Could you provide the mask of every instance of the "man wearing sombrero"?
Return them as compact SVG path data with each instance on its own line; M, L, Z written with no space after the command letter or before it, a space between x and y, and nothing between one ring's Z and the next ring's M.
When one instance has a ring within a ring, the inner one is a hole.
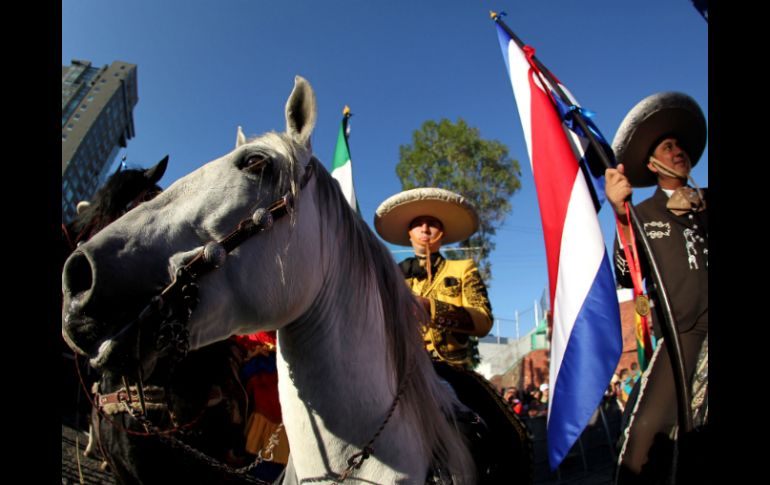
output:
M636 211L657 260L663 282L669 294L682 348L687 380L692 379L699 351L708 331L708 227L707 190L688 186L691 168L698 162L706 143L706 121L697 103L690 97L681 93L665 92L650 96L636 105L623 120L613 142L613 149L618 162L617 169L608 169L605 174L607 196L617 216L620 241L616 240L615 255L616 275L619 285L631 288L636 274L649 275L646 260L642 251L636 251L639 260L632 255L633 235L628 221L626 201L631 195L633 187L658 186L654 195L636 206ZM669 358L663 341L657 348L643 377L638 399L625 435L626 441L621 451L618 483L646 483L657 478L650 475L653 469L665 471L650 452L653 441L667 437L677 422L677 401ZM642 296L637 298L637 312L647 312L649 308Z
M493 386L480 375L472 371L475 343L472 338L486 335L492 327L491 309L485 285L473 260L447 260L439 252L441 245L467 240L478 228L478 218L475 210L466 198L450 191L437 188L418 188L399 193L387 199L376 210L375 227L379 235L388 242L413 248L416 255L400 263L407 284L426 309L428 320L422 327L425 346L433 360L436 373L449 384L463 404L472 410L455 409L456 423L466 437L484 483L498 483L517 474L531 473L534 468L531 442L527 428Z
M441 245L467 240L478 229L478 218L473 207L464 197L447 190L436 188L418 188L405 191L390 197L380 205L375 214L375 227L380 236L387 241L394 244L413 247L416 256L399 263L408 285L421 301L431 318L423 328L425 345L433 359L468 368L473 366L471 336L485 336L491 328L492 321L491 309L485 285L473 260L447 260L438 252Z

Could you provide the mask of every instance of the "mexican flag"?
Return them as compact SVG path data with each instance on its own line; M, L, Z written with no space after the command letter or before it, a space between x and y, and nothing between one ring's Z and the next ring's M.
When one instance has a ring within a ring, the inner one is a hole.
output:
M349 129L349 119L351 115L349 107L345 106L333 160L331 175L337 180L346 199L355 212L359 212L353 184L352 165L348 143Z

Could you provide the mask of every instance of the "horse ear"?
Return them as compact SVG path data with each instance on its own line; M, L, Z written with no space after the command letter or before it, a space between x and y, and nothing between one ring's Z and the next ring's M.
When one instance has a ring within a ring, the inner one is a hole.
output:
M242 130L242 126L238 126L237 128L236 141L235 148L237 148L246 143L246 138Z
M317 108L315 95L308 81L300 76L295 76L295 84L292 93L287 101L285 111L287 126L287 133L303 145L310 148L310 137L315 125L317 116Z
M159 163L149 169L145 170L144 175L152 184L156 184L163 176L167 167L168 160L169 156L167 154Z

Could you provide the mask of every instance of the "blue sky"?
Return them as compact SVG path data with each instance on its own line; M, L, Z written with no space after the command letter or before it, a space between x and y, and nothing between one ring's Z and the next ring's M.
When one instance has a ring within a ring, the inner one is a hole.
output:
M642 98L659 91L682 91L697 99L708 119L708 25L688 0L649 0L642 2L607 0L541 0L528 2L475 0L395 1L390 2L287 0L276 2L253 0L124 1L62 0L62 65L74 59L91 60L97 67L119 60L138 64L139 102L134 111L136 134L122 153L130 164L148 166L168 154L171 162L161 184L165 187L183 175L233 149L237 125L242 125L247 136L284 128L283 107L297 73L309 79L316 92L320 112L312 143L319 160L330 167L343 107L349 105L353 113L350 143L356 191L363 218L371 224L378 203L401 189L395 170L400 145L410 143L412 132L428 119L462 118L480 130L482 137L502 141L522 166L522 189L511 198L512 209L495 239L490 297L502 335L515 336L514 315L519 310L521 335L533 326L533 304L547 284L545 253L534 184L515 103L489 10L506 11L504 20L521 39L535 48L539 59L558 76L583 106L597 113L593 120L610 140L627 111ZM606 242L612 240L614 219L607 206L599 214ZM708 186L708 152L694 169L695 182ZM634 199L641 202L652 191L639 190ZM396 253L397 261L408 254Z

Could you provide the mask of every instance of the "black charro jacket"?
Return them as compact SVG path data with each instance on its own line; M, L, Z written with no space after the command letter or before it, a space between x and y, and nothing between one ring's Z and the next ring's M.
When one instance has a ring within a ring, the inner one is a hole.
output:
M674 316L680 333L691 330L699 316L708 311L708 205L704 211L677 216L666 208L668 197L662 189L658 188L653 196L637 205L636 211L641 221L662 274L662 278L670 299ZM617 282L620 287L632 288L632 282L624 253L620 247L616 238L614 256ZM648 263L641 244L637 242L643 277L647 278L647 289L652 288ZM703 189L704 199L708 202L707 189Z

